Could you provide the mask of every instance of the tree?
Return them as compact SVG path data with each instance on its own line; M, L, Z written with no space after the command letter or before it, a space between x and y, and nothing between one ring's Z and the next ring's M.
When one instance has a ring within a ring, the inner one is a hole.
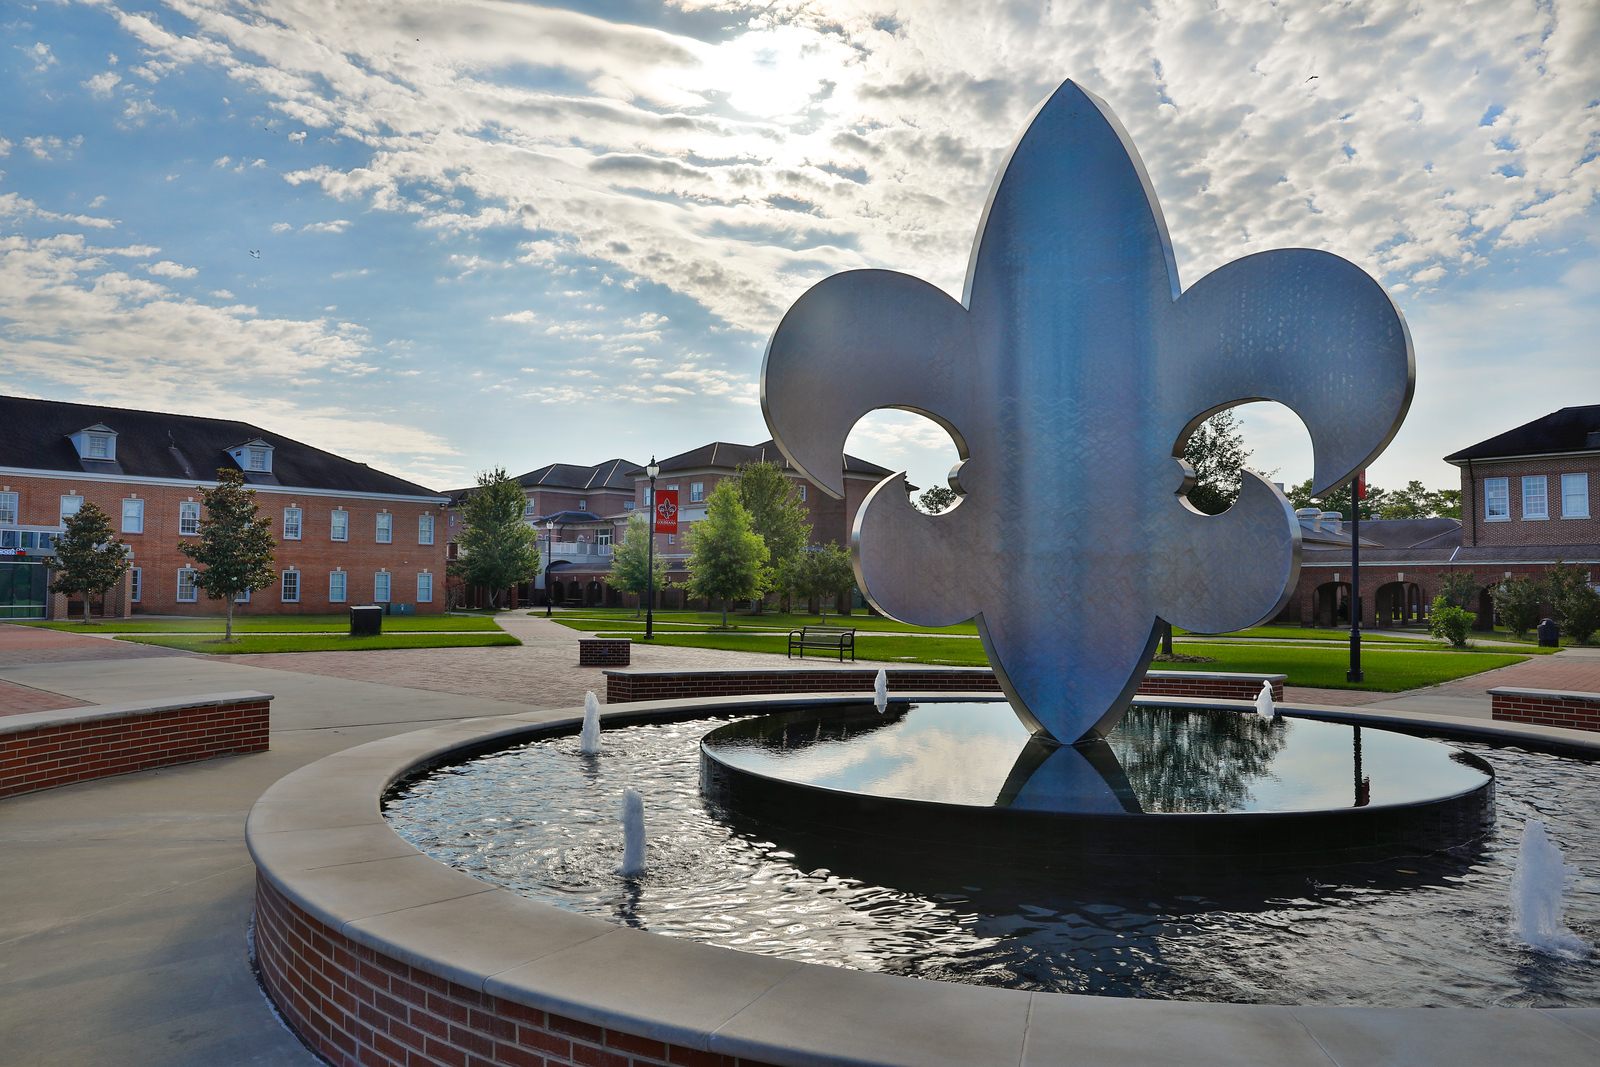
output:
M49 588L51 592L64 594L83 593L84 624L89 622L90 593L97 591L102 593L120 581L130 568L126 543L116 537L109 516L93 501L85 501L77 512L64 520L65 532L55 538L55 554L42 562L53 574Z
M199 542L181 541L178 546L179 552L205 567L196 574L195 585L206 593L209 599L225 601L227 613L224 641L232 641L232 619L236 598L245 593L270 587L276 582L274 551L276 544L271 532L272 518L258 515L254 490L246 488L242 472L232 468L218 469L218 485L204 492L203 503L206 514L199 527Z
M1440 583L1439 596L1452 605L1470 612L1475 609L1480 591L1483 587L1475 576L1469 572L1453 571L1439 574Z
M777 463L762 462L739 466L734 480L740 502L749 515L752 529L760 536L768 551L768 559L763 572L761 595L769 591L782 591L790 586L791 570L810 538L812 527L806 520L806 513L795 498L793 485Z
M929 514L938 514L950 508L956 503L957 495L955 491L947 486L932 486L921 493L916 500L916 506L921 510Z
M1429 490L1419 481L1412 480L1403 491L1390 491L1369 483L1361 510L1363 519L1402 519L1436 517L1460 518L1460 493L1457 489ZM1348 484L1322 498L1312 497L1312 481L1308 479L1286 490L1286 496L1295 508L1316 507L1320 510L1337 511L1346 522L1351 518L1351 488Z
M1236 417L1231 410L1225 410L1211 417L1193 432L1185 444L1183 457L1194 472L1194 484L1188 494L1188 500L1196 508L1205 514L1219 514L1233 505L1240 492L1245 462L1252 453L1245 448Z
M690 555L688 560L689 588L692 595L720 599L722 603L722 628L727 629L728 601L738 599L753 599L761 594L768 551L762 539L752 528L750 517L740 500L738 489L732 479L717 483L708 501L707 518L693 525L688 536Z
M537 575L541 560L534 529L523 520L526 498L521 485L501 468L479 473L477 488L470 491L460 505L465 528L458 541L459 557L452 565L452 573L458 574L468 585L479 585L491 589L491 601L496 607L502 590Z
M1505 580L1490 589L1496 610L1502 622L1519 638L1535 627L1539 620L1540 608L1549 593L1544 584L1528 578Z
M622 542L614 547L610 574L606 581L614 588L625 593L639 594L639 607L644 607L646 590L659 590L665 583L664 567L651 568L648 554L652 520L649 513L636 512L629 517Z
M854 584L854 573L850 555L836 543L831 542L826 545L806 550L798 565L796 575L796 589L804 598L816 598L821 602L822 620L826 619L826 596L846 596Z
M1600 628L1600 594L1590 585L1591 573L1588 568L1558 562L1547 569L1545 580L1555 612L1562 621L1566 634L1574 643L1587 643L1596 630Z

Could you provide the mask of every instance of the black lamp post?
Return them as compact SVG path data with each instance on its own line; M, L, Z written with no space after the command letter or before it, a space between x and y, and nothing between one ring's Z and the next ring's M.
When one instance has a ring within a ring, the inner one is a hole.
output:
M1365 680L1361 660L1361 585L1360 562L1360 508L1365 489L1365 473L1363 470L1351 484L1351 536L1352 562L1350 612L1350 649L1347 682L1360 683Z
M547 519L546 525L547 533L547 553L549 557L546 568L545 580L545 589L547 605L547 618L551 618L553 601L550 578L551 570L555 564L553 548L553 531L555 527L555 519Z
M653 550L655 533L656 503L655 482L661 468L653 455L646 469L650 483L649 500L650 504L649 533L647 544L647 587L645 591L647 602L645 640L653 639Z

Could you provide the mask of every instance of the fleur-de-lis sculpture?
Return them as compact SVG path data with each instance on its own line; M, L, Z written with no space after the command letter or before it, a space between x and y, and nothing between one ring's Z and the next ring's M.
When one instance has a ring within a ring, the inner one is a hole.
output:
M856 514L852 549L859 586L881 612L906 622L939 627L975 617L986 653L1014 710L1040 739L1074 741L1104 737L1127 708L1153 656L1163 621L1194 631L1226 633L1276 616L1298 578L1301 536L1291 506L1274 485L1246 471L1237 503L1219 516L1204 515L1187 502L1194 473L1181 458L1188 436L1208 417L1237 403L1272 399L1296 411L1312 434L1316 494L1339 487L1381 453L1398 429L1414 392L1414 359L1405 321L1380 286L1352 263L1321 250L1285 249L1251 255L1223 266L1183 292L1159 204L1129 136L1105 103L1069 80L1039 107L1002 164L978 228L961 303L923 280L887 270L851 271L821 281L795 302L770 340L763 368L762 409L779 448L804 475L836 498L844 496L841 451L853 424L875 408L903 408L926 415L948 430L962 459L949 475L958 503L937 516L913 508L903 474L884 479L866 498Z

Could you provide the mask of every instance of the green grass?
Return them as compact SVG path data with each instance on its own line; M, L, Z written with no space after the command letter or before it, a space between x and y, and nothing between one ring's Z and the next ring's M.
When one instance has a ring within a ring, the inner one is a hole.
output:
M76 633L127 634L191 633L196 634L224 633L225 620L214 616L178 619L134 619L84 624L80 622L36 622L29 625ZM235 617L234 633L347 633L349 624L348 615L286 616ZM382 626L385 631L467 631L500 632L498 627L491 618L430 615L426 616L384 616Z
M374 637L353 638L346 635L328 634L247 634L227 643L205 634L158 636L118 636L118 640L128 641L209 654L248 654L290 652L354 651L403 648L468 647L520 645L520 641L506 633L439 633L385 634Z
M1364 652L1363 665L1367 680L1357 685L1345 681L1349 655L1344 647L1294 647L1185 643L1184 652L1212 657L1216 663L1156 665L1155 669L1286 674L1288 686L1398 692L1439 683L1526 660L1525 655L1481 652L1445 652L1374 649ZM883 660L959 666L988 666L981 644L972 640L858 635L856 652L860 660ZM651 644L784 654L788 645L783 635L748 633L658 634Z
M874 632L928 633L977 636L976 624L970 620L950 627L936 628L915 626L861 612L844 617L830 612L825 619L817 615L769 611L758 615L728 613L728 623L741 629L766 630L786 632L805 626L834 626ZM635 618L632 609L588 609L554 614L553 620L579 630L620 630L643 629L644 617ZM654 613L655 625L690 626L702 629L721 625L721 612L677 611L658 611ZM542 616L542 610L528 613Z

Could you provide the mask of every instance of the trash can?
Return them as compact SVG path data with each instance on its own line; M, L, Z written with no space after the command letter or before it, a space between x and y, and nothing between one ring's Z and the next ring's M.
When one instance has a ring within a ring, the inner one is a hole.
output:
M1560 631L1559 625L1552 619L1546 617L1537 626L1538 643L1539 647L1559 647Z
M350 607L350 636L375 636L381 633L384 610L383 605L368 605L354 606Z

